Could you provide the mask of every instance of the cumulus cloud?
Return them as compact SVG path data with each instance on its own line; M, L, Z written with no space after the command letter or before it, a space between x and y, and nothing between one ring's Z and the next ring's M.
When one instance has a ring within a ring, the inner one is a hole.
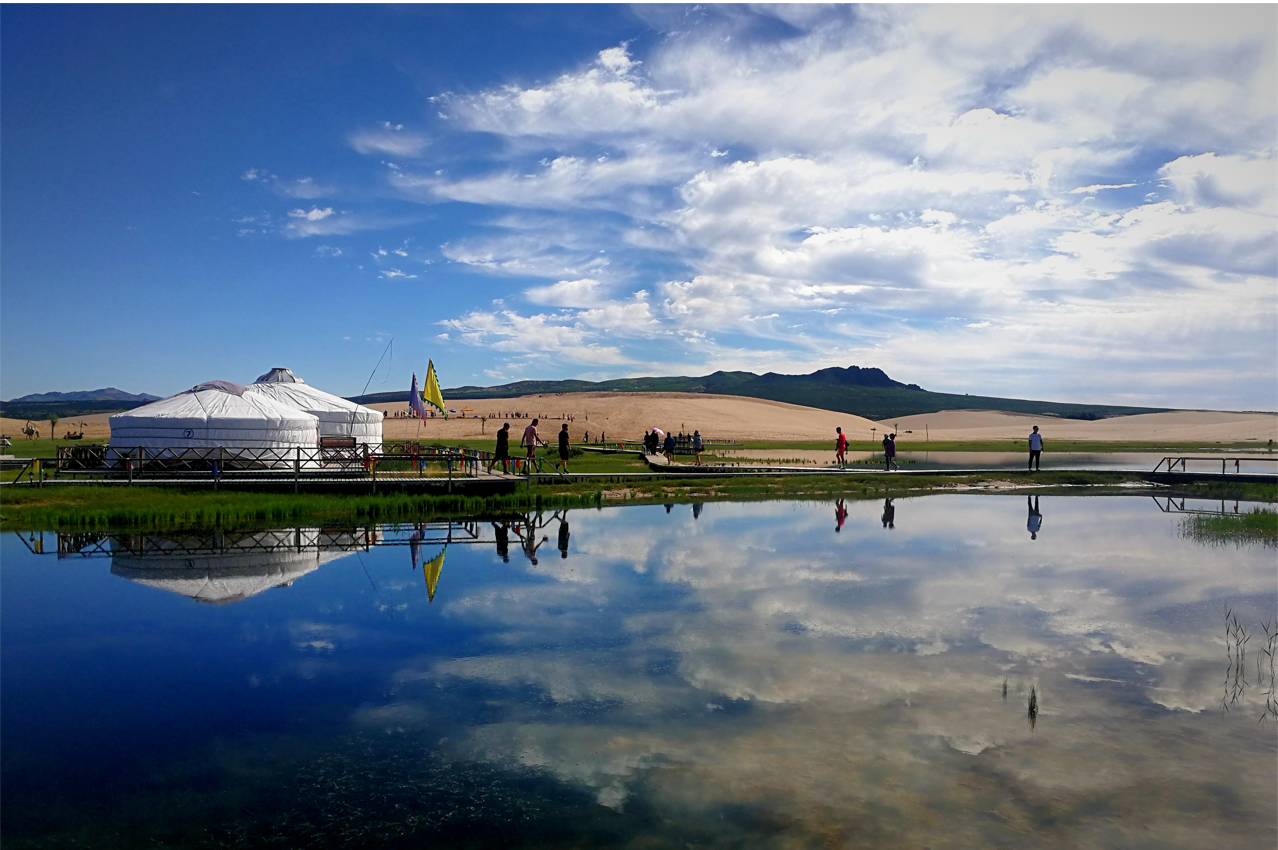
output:
M1271 318L1278 308L1273 244L1278 218L1275 11L1270 7L1030 7L962 9L941 6L841 9L705 9L674 22L651 10L668 35L642 59L625 44L602 49L589 63L544 82L434 98L453 132L483 132L503 142L491 159L459 170L425 160L391 169L387 179L404 197L422 202L461 201L494 209L498 233L466 234L443 248L446 257L482 273L543 279L545 284L520 284L530 315L512 305L498 326L524 321L581 327L635 320L617 357L642 360L643 340L675 341L667 357L697 359L692 345L753 338L758 349L810 363L812 351L868 350L874 364L936 388L1102 400L1107 392L1164 404L1273 406L1277 351ZM425 158L426 139L386 125L350 137L360 152ZM1224 383L1185 368L1193 362L1229 363ZM785 23L786 35L760 38L750 25L771 18ZM583 311L565 320L534 312L538 306ZM1104 376L1102 396L1077 376ZM1121 377L1108 372L1115 359L1128 364Z

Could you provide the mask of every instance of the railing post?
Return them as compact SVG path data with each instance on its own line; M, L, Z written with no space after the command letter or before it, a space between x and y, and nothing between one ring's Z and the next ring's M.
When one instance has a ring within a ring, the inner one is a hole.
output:
M452 492L452 470L453 462L451 456L446 456L447 473L448 477L447 492L451 494Z
M300 470L300 463L301 447L295 447L294 478L294 490L295 494L299 492Z

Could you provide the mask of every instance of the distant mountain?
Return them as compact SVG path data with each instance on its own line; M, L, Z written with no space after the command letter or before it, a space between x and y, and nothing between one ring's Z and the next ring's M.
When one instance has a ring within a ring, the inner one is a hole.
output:
M160 397L144 393L140 394L132 394L113 387L87 391L38 393L16 398L4 403L9 404L75 402L101 402L105 401L146 402L159 400Z
M718 372L702 377L645 377L596 382L575 380L553 381L521 381L493 387L466 386L443 390L444 399L507 398L528 395L585 392L680 392L721 394L759 398L848 413L876 420L956 409L984 409L1081 419L1098 419L1140 413L1161 412L1166 409L1102 405L1091 405L937 393L893 380L879 368L825 368L806 375L758 374L747 372ZM351 398L359 404L406 401L406 391L369 394Z
M47 420L51 414L64 418L100 413L112 413L132 409L160 398L146 393L134 394L111 387L95 390L63 393L55 392L32 394L0 403L0 417L23 420Z

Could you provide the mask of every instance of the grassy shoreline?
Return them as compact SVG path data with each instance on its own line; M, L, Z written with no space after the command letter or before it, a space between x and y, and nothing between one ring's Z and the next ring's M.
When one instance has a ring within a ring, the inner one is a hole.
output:
M942 492L1029 492L1064 495L1130 493L1278 502L1278 484L1224 484L1153 486L1136 474L1046 471L1030 480L996 473L916 475L899 478L851 474L792 477L709 477L642 480L604 486L586 482L544 483L509 494L488 496L401 494L360 495L298 494L147 488L94 487L6 488L0 508L0 531L149 529L306 522L313 523L412 521L509 511L599 507L605 505L801 499L864 499L920 495Z

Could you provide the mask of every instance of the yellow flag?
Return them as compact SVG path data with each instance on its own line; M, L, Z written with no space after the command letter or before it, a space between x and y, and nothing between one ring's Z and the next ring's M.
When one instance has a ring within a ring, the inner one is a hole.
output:
M428 364L428 369L422 394L423 401L439 410L447 420L447 412L433 364L433 359Z
M428 600L432 603L435 594L445 557L446 553L446 547L438 556L423 565L424 574L428 592Z

